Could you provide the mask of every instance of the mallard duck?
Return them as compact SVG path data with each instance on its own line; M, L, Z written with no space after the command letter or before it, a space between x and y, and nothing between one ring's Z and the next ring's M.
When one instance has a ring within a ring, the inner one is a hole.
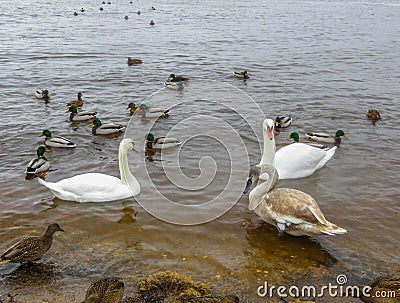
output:
M249 76L247 71L240 72L234 71L233 74L236 77L242 79L249 79Z
M381 119L381 115L380 114L377 110L373 109L369 109L366 115L368 118L368 119L376 121Z
M40 136L46 136L44 143L46 146L53 147L71 148L75 148L76 146L76 144L75 144L69 140L63 137L59 136L52 137L52 135L50 131L48 130L44 130Z
M127 157L128 150L133 149L131 150L137 151L132 139L123 139L120 144L119 149L119 162L120 178L104 174L94 173L88 173L82 174L53 183L38 179L39 183L47 187L58 199L80 202L102 202L111 201L129 198L138 195L140 191L140 185L129 169Z
M399 303L400 293L400 277L388 276L383 276L377 278L369 283L370 291L366 293L361 294L360 298L363 302L368 303Z
M135 113L141 112L141 116L144 118L168 118L169 116L169 110L163 109L164 108L149 107L145 104L141 104L138 108L137 106Z
M106 135L113 134L121 132L125 130L125 127L119 124L109 123L107 123L103 124L100 119L96 118L88 125L93 126L92 129L92 134L97 135Z
M99 11L103 11L104 10L103 7L98 8L101 10Z
M152 10L157 10L153 7L152 5Z
M182 142L177 139L173 138L164 137L154 138L153 134L149 133L145 138L146 142L146 148L151 149L165 149L169 148L176 147L182 144Z
M26 174L35 174L46 171L50 168L50 162L45 158L44 154L46 150L45 146L39 146L37 150L37 158L32 159L27 166L26 170Z
M36 98L41 99L45 100L43 101L48 101L50 98L50 92L49 94L48 90L36 90L35 93Z
M138 12L137 10L137 14L140 15L141 13L140 9Z
M346 134L341 130L337 130L334 136L324 133L307 133L306 138L309 139L316 141L327 143L335 144L339 145L341 142L341 136L342 136L346 139L348 138Z
M77 97L78 99L74 101L69 102L66 107L69 107L74 106L78 108L78 107L82 107L83 106L82 93L80 92L78 92Z
M128 57L127 63L129 66L141 64L143 63L142 60L138 59L133 59L135 58Z
M18 263L33 262L38 260L51 248L54 233L58 231L65 231L57 223L53 223L48 226L47 230L43 236L33 236L27 237L21 240L6 250L0 257L0 263Z
M86 292L85 299L82 303L121 303L124 291L124 283L121 279L113 277L108 277L106 278L100 278L92 282L88 288Z
M328 150L324 150L301 143L291 144L281 148L275 153L276 145L275 147L274 130L274 122L270 119L266 119L263 123L263 127L264 145L262 158L259 164L269 164L275 166L279 174L280 179L286 179L301 178L309 176L322 167L332 158L336 149L336 145Z
M150 21L150 26L154 26L155 24L153 20Z
M85 9L83 8L82 7L80 11L82 12L85 12Z
M132 116L135 112L137 108L138 107L134 104L136 103L131 102L131 104L130 102L126 109L129 109L130 111L130 116Z
M319 148L325 150L330 148L326 145L321 144L310 141L302 141L302 143L309 145L313 147ZM293 139L294 141L295 142L299 143L299 139L300 137L298 133L296 132L292 132L289 137L286 138L286 140L290 140Z
M178 82L183 81L181 82L189 81L189 78L183 76L172 74L168 77L168 80L166 81L174 82Z
M71 106L67 111L67 112L71 112L69 119L72 122L86 121L91 119L96 118L97 112L85 111L78 111L77 107L73 106Z
M278 115L275 120L275 127L278 128L284 128L289 127L292 121L292 117L290 116L283 116L279 117Z
M177 90L181 90L187 85L186 82L181 81L175 82L173 82L168 80L164 82L164 86L167 88Z
M127 15L123 18L126 20L130 19L129 18Z
M78 16L78 12L77 14L76 10L73 14L74 16Z
M322 234L326 234L330 235L347 233L347 231L326 220L317 203L310 195L295 189L287 188L275 188L278 183L279 176L277 170L271 165L267 164L251 170L249 176L246 186L245 193L249 190L252 184L259 179L259 184L249 193L249 210L254 210L258 216L268 223L277 227L278 231L287 233L296 236L312 236Z

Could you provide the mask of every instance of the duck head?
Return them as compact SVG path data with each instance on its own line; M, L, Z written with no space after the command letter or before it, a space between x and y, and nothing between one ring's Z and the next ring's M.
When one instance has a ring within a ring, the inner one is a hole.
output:
M46 138L50 138L51 136L51 132L49 130L45 130L38 136L45 136Z

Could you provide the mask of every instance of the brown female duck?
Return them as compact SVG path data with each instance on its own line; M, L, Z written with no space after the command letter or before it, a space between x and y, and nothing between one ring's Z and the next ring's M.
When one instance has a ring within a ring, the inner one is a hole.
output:
M82 107L83 106L82 93L80 92L78 92L77 97L79 99L69 102L66 107L69 107L67 108L74 106L78 108L78 107Z
M33 262L38 260L51 248L54 233L58 231L64 231L57 223L53 223L48 226L47 230L43 236L35 236L27 237L21 240L12 246L3 253L0 257L0 263L9 263L7 262L16 263Z

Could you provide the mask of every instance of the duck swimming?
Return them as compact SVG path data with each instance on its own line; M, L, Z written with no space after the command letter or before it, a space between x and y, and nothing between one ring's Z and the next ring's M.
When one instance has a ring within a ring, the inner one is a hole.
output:
M135 104L136 103L131 102L131 104L130 102L126 109L129 109L130 111L130 116L132 116L135 112L137 108Z
M368 119L375 121L376 121L381 119L381 115L380 114L377 110L373 109L369 109L366 115Z
M67 112L71 112L69 119L72 122L77 122L86 121L91 119L96 118L97 112L87 111L78 111L77 107L73 106L71 106L67 111Z
M38 182L46 187L59 199L78 202L104 202L130 198L130 197L138 195L140 192L140 185L129 169L127 156L128 150L132 150L137 151L134 144L133 140L126 138L121 141L119 148L119 164L120 178L104 174L96 173L86 173L77 175L70 178L64 179L55 183L45 181L39 178Z
M249 76L247 71L240 72L234 71L233 74L236 77L242 79L249 79Z
M342 137L346 139L348 138L346 134L341 130L337 130L334 136L324 133L307 133L305 137L312 140L321 142L334 144L339 145L341 142L341 137L344 136Z
M78 92L77 97L78 99L74 101L69 102L66 107L69 107L74 106L78 108L83 106L82 93L80 92Z
M45 146L39 146L37 150L37 158L31 160L27 166L26 170L26 174L35 174L46 171L50 168L50 163L43 154L47 151L46 150Z
M141 104L140 106L136 108L135 113L140 113L143 119L144 118L168 118L169 116L169 111L170 110L161 108L153 107L149 107L145 104Z
M138 59L133 59L135 58L128 57L127 63L129 67L130 66L135 65L142 64L142 60Z
M173 82L178 82L183 81L181 82L189 81L189 78L182 76L178 75L176 76L175 74L171 74L168 78L168 81Z
M107 277L105 278L101 278L97 279L91 283L86 292L85 299L82 303L121 303L124 291L124 282L118 278L114 277Z
M88 125L93 126L92 129L92 134L97 135L107 135L122 132L125 130L125 127L119 124L110 123L106 123L104 124L97 118L95 118L93 122Z
M40 136L44 136L46 137L44 143L47 146L52 147L71 148L75 148L76 146L76 144L65 138L60 136L56 136L52 137L52 135L50 131L48 130L44 130Z
M54 233L59 231L63 232L64 230L56 223L54 223L49 225L44 235L40 236L32 236L24 238L6 250L0 257L0 263L18 263L33 262L38 260L51 248Z
M35 93L35 97L39 99L43 99L45 102L49 101L50 97L50 95L48 91L49 90L36 90Z
M285 116L279 117L278 115L275 120L275 128L284 128L289 127L292 121L292 117L290 116Z
M313 147L314 147L326 150L330 148L326 145L321 144L313 142L314 141L302 141L302 143L309 145ZM286 140L290 140L292 139L295 140L293 141L298 143L300 138L299 134L296 132L292 132L289 137L286 138Z
M153 134L149 133L145 138L146 142L146 148L149 149L165 149L174 147L178 146L182 144L182 142L177 139L173 138L164 137L154 138Z
M288 188L275 188L278 183L279 176L277 170L271 165L262 165L257 168L250 171L249 178L244 192L247 193L254 181L259 180L258 185L249 193L249 210L254 210L257 215L266 222L276 227L280 233L285 232L294 236L313 236L323 234L331 235L347 233L347 231L326 220L316 201L309 195L299 190Z

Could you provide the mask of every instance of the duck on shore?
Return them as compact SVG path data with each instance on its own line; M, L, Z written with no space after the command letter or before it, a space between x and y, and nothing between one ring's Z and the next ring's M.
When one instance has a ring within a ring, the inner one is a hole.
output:
M56 223L54 223L49 225L45 233L41 236L33 236L27 237L21 240L6 250L0 257L0 263L20 263L33 262L39 260L50 248L52 244L54 232L55 233L58 231L65 231Z

